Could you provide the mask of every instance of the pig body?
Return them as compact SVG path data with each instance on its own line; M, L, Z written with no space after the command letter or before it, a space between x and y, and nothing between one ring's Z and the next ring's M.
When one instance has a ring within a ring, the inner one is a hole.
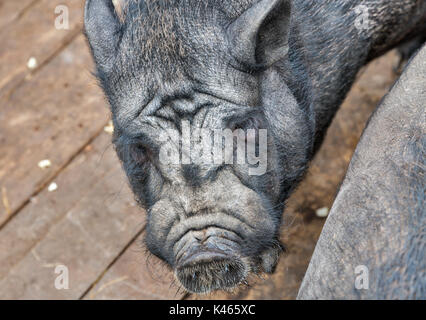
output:
M420 32L425 31L426 3L421 0L371 1L255 0L169 0L122 0L121 15L117 15L111 0L87 0L85 14L85 30L96 63L97 75L110 103L115 127L114 143L136 197L148 214L146 243L151 252L168 263L185 289L199 293L232 288L244 282L250 273L273 272L281 249L278 238L285 201L302 177L330 122L354 80L357 72L365 63ZM253 162L203 162L192 154L189 162L186 153L201 140L200 130L229 130L237 132L249 149L263 151L265 172L253 176ZM262 148L256 146L256 141L261 141L262 130L268 133ZM177 156L178 162L161 160L164 154ZM188 139L185 132L189 129L194 134Z
M317 245L299 293L298 299L426 299L426 230L425 193L426 137L426 45L412 61L392 90L384 99L370 120L352 159L348 172L325 225Z

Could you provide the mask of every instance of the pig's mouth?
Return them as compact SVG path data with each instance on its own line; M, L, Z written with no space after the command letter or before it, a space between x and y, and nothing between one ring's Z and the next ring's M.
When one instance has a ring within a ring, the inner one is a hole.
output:
M275 220L269 211L247 205L245 210L238 210L228 211L224 209L219 211L199 210L193 210L190 215L186 213L163 214L164 203L159 203L155 209L149 213L151 218L148 222L145 242L151 252L167 262L174 272L177 282L188 292L199 294L203 294L218 290L230 290L252 282L260 273L272 273L277 265L278 259L282 250L278 239L279 229L278 219ZM240 203L246 200L240 196Z
M201 294L210 292L219 289L223 290L230 289L235 287L245 280L249 271L248 264L243 262L245 259L238 254L241 250L240 243L242 239L236 234L228 230L224 230L214 227L208 227L201 230L192 230L187 232L176 244L177 251L175 267L175 274L178 280L184 288L190 292Z
M243 254L245 241L240 235L232 231L212 226L199 230L190 230L176 243L175 248L176 255L174 268L176 277L180 284L188 291L193 293L202 294L208 293L217 290L230 290L244 283L250 272L258 270L258 266L256 266L256 259L251 258ZM262 263L262 257L258 257L258 265Z

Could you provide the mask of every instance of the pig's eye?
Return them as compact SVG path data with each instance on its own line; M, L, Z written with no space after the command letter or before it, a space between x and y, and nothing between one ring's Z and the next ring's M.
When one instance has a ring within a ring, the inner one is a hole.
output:
M140 164L145 163L148 159L149 161L149 150L144 146L139 144L135 144L130 147L130 156L133 161Z

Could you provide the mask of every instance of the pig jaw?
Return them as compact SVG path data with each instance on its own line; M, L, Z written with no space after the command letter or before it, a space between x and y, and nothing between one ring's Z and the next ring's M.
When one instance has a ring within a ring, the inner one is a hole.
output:
M176 199L170 200L170 198L161 200L149 210L146 243L150 251L168 263L172 268L178 281L187 291L202 294L217 290L228 290L243 284L251 273L273 272L281 250L277 237L280 225L281 211L273 212L267 202L241 184L237 195L228 192L228 198L220 191L221 200L214 203L207 203L203 200L211 199L212 192L205 193L205 198L201 197L196 200L180 199L184 194L189 196L190 192L166 192L180 196ZM192 203L192 206L182 210L184 203ZM228 182L233 179L227 175ZM192 212L190 215L183 212ZM228 190L232 189L229 185ZM239 203L238 207L235 202Z
M191 231L184 235L174 246L176 254L174 271L176 278L183 287L189 292L199 294L206 294L216 290L230 290L242 284L247 284L247 279L251 273L273 272L277 263L280 252L280 246L268 249L262 254L256 257L248 257L242 254L244 241L241 237L232 232L214 227L210 227L206 229L197 231Z
M242 184L236 176L224 171L219 173L215 181L195 188L181 185L165 185L160 199L148 210L147 231L145 242L148 248L152 253L168 263L174 271L179 282L188 292L205 293L216 290L227 290L244 283L250 273L273 272L281 248L278 239L281 217L281 208L275 208L272 201Z
M158 225L152 226L152 223L148 222L146 243L150 251L164 260L172 267L176 278L183 288L192 293L204 294L217 290L230 290L242 284L247 284L246 280L251 273L257 274L265 272L271 274L274 270L281 252L281 246L276 235L278 234L280 224L272 219L260 221L261 226L254 223L249 225L229 213L217 213L207 214L201 213L185 219L173 222L174 226L161 238L158 232Z
M191 231L184 235L175 245L176 256L175 271L175 276L183 287L189 292L201 294L210 292L219 289L224 290L233 288L244 280L247 276L249 269L249 265L243 262L244 258L239 255L241 240L242 239L230 232L223 232L219 229L214 227L198 231ZM230 236L226 239L226 233Z
M278 262L282 250L282 246L277 237L259 240L242 237L231 231L208 225L205 229L188 231L182 238L173 245L173 253L168 257L152 246L152 236L148 233L146 244L150 251L165 261L170 265L179 284L188 292L199 294L207 294L216 290L230 290L242 285L247 285L251 274L258 275L264 273L273 273ZM163 247L168 248L167 244Z

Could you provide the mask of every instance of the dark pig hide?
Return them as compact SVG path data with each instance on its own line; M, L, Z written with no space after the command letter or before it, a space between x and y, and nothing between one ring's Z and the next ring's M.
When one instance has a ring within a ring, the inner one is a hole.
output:
M281 247L278 238L285 201L301 179L330 122L353 82L358 71L365 63L424 30L426 3L421 0L370 1L258 0L122 0L117 11L111 0L87 0L85 11L85 30L96 64L97 76L111 107L115 129L114 143L137 199L148 212L146 244L150 251L172 267L179 282L190 292L203 293L218 289L231 289L244 282L250 273L272 272L277 262ZM196 164L169 165L158 160L164 140L159 139L166 130L180 139L182 120L188 121L193 129L218 129L267 130L267 171L261 175L249 175L250 164ZM358 5L365 5L371 14L367 29L359 29Z

